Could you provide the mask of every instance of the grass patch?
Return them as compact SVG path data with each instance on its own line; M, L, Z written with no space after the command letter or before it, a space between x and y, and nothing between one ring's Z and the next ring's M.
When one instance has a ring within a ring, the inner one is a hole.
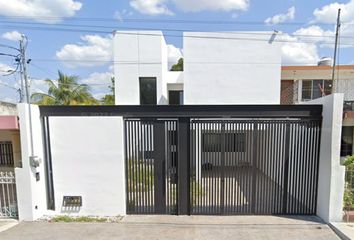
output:
M128 191L131 192L145 192L153 190L149 188L154 185L154 167L151 165L147 163L136 160L130 159L128 163L128 172L129 176L128 181Z
M52 222L108 222L108 219L106 218L88 217L86 216L75 217L67 216L56 216L51 219Z

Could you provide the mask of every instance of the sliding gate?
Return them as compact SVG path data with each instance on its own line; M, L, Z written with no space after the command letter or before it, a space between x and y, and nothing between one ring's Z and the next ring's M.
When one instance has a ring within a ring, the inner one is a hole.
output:
M190 198L191 214L216 214L221 215L244 214L315 214L316 210L319 141L320 131L320 121L314 120L191 120L191 166L190 170L191 182Z
M186 213L192 214L219 215L252 214L315 214L316 210L320 130L321 121L306 119L274 119L270 120L256 119L189 119L186 125L188 129L182 134L179 119L159 119L139 118L137 119L125 119L125 140L127 188L127 214L179 214L179 202L186 206ZM184 144L189 147L181 148L178 144ZM178 138L185 135L185 141Z

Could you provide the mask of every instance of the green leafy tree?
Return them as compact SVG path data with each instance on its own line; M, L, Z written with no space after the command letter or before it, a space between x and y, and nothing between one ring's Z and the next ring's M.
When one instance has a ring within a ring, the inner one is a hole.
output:
M171 67L171 71L183 71L183 58L180 58L176 64L175 64Z
M102 103L105 105L114 105L115 103L115 78L113 77L111 77L111 85L109 87L110 93L105 95L102 99Z
M31 96L31 102L41 105L94 105L99 103L92 95L89 90L89 87L85 84L79 84L77 76L64 75L61 71L57 71L59 76L56 84L51 79L46 79L45 81L49 87L47 93L33 93Z

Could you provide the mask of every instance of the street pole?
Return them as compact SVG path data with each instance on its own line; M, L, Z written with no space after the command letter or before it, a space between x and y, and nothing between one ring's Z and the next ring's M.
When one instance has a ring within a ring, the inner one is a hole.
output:
M18 63L20 68L21 87L20 93L20 101L22 104L25 100L23 96L24 92L25 94L24 85L23 68L23 64L22 60L23 56L21 55L23 55L24 43L22 38L21 36L20 43L20 49L19 47L20 52L20 56L22 56L18 59Z
M26 58L27 38L24 34L21 35L20 46L20 58L21 76L21 80L24 81L25 98L25 102L26 102L28 106L29 130L30 143L31 151L29 155L30 161L31 166L32 164L32 160L34 157L34 150L33 137L32 116L30 101L30 94L28 78L27 71L27 66L28 62ZM22 85L21 88L23 87Z
M23 33L21 36L20 45L21 63L21 68L22 72L21 79L21 88L23 92L25 92L26 102L28 104L30 104L30 96L28 79L27 70L26 48L27 43L27 39L25 35ZM25 89L22 88L23 80L24 82L24 87ZM25 43L26 40L26 45ZM24 89L25 91L23 91Z
M340 27L340 16L341 10L339 7L338 12L337 18L336 31L335 40L334 53L333 62L332 75L332 79L333 91L331 92L336 93L337 91L337 82L335 78L336 59L337 58L338 40L339 33Z

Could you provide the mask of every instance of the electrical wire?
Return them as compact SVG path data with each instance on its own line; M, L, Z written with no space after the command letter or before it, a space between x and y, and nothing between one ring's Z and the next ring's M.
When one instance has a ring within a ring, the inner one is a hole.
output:
M134 23L160 23L167 24L165 23L178 24L217 24L215 25L223 24L221 25L228 24L233 25L237 24L242 25L268 25L263 21L247 21L225 20L200 20L178 19L152 19L144 18L146 19L140 18L124 18L120 21ZM54 21L58 21L64 19L67 21L98 22L119 22L119 19L113 18L104 18L82 17L76 17L58 16L52 17L54 16L22 15L12 15L10 16L6 16L6 18L11 19L32 19ZM282 22L275 25L308 25L308 22ZM333 26L334 23L315 23L318 25L324 25ZM345 24L353 24L350 22L342 22Z
M256 41L260 41L262 42L269 41L269 39L252 37L233 37L213 36L209 36L197 35L198 33L193 34L195 35L182 35L170 34L144 33L138 31L136 32L123 32L118 30L113 32L114 34L121 35L128 35L151 36L167 37L184 38L208 39L223 40L235 40ZM95 30L87 29L71 29L67 28L47 27L38 27L15 25L1 25L2 28L6 28L11 29L15 28L22 29L43 31L47 31L70 32L74 32L104 34L112 34L112 32L108 31ZM276 39L272 42L287 43L311 43L315 44L319 42L323 44L334 44L334 42L313 40L312 41L308 40L306 41L303 39L290 40L282 39ZM347 43L341 45L350 46L354 46L354 43ZM236 34L242 34L248 36L250 35L246 32L241 32ZM218 34L218 32L211 32L214 34ZM325 36L321 36L321 38L326 38ZM310 37L317 36L315 35ZM292 36L288 35L290 37Z
M80 27L97 28L101 29L103 28L108 29L117 28L125 30L152 31L156 31L177 32L197 32L201 30L189 29L182 29L160 28L156 28L134 27L111 26L97 25L88 25L68 24L64 24L56 23L55 26L70 27ZM11 23L9 24L15 23L20 24L31 25L48 26L48 24L42 23L24 22L20 22L8 21L0 20L0 23ZM304 37L325 38L335 38L335 34L331 35L332 36L327 35L327 36L314 35L292 34L291 35L291 36L296 37ZM217 31L217 33L225 33L235 35L239 35L246 34L241 32L223 31ZM269 35L269 33L257 32L247 32L247 35ZM353 38L354 40L354 36L343 36L343 38Z

